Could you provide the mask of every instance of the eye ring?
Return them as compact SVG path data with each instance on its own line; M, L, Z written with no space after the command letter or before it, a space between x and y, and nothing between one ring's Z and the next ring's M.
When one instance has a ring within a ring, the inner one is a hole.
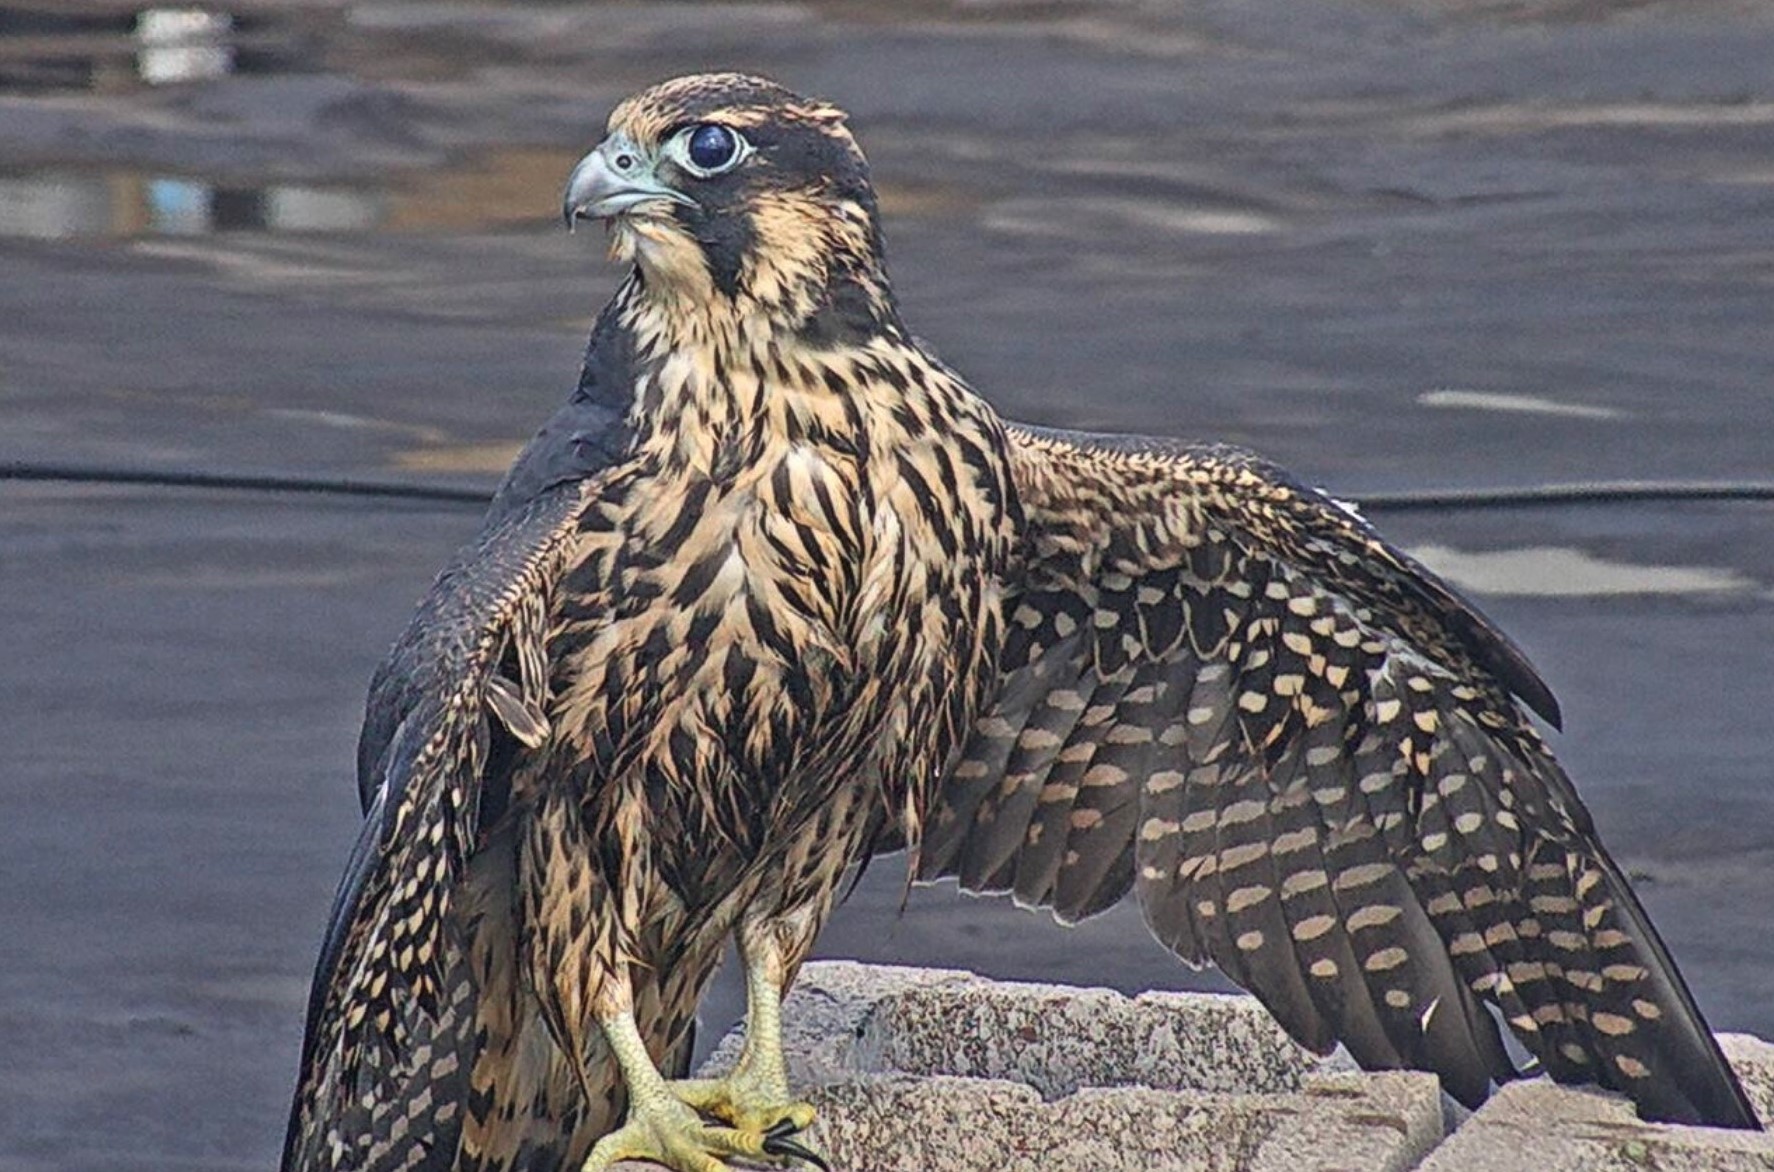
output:
M706 178L725 173L736 167L755 151L741 133L719 123L707 122L688 127L675 136L671 144L671 154L680 165L694 176Z

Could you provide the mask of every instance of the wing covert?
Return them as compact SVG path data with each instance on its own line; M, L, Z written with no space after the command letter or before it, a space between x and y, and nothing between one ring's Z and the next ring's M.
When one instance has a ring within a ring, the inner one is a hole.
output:
M1297 1040L1320 1051L1341 1040L1365 1067L1435 1069L1455 1096L1471 1104L1517 1071L1504 1049L1493 1008L1554 1078L1621 1089L1654 1118L1755 1127L1754 1116L1636 899L1594 835L1587 812L1516 701L1556 722L1557 705L1522 653L1471 606L1346 509L1239 450L1011 427L1011 463L1026 519L1022 573L1006 603L1008 637L997 704L981 718L942 791L919 856L920 878L954 876L969 890L1008 891L1069 921L1102 910L1135 889L1152 932L1186 962L1212 962L1260 997Z
M622 310L634 295L633 280L625 283L594 325L583 360L579 380L570 397L528 442L502 480L485 521L490 526L555 486L589 478L616 463L625 455L634 434L628 415L632 407L635 353L632 333L622 325Z

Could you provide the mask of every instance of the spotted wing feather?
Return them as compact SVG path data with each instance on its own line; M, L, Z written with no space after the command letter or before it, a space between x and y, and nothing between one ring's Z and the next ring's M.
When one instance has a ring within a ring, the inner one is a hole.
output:
M1352 513L1246 454L1227 449L1011 428L1011 457L1026 520L1022 573L1009 602L1002 688L945 784L919 856L922 877L957 876L965 888L1010 891L1068 921L1103 909L1135 889L1153 933L1185 961L1212 962L1260 997L1300 1042L1322 1051L1339 1039L1367 1067L1432 1069L1468 1104L1518 1073L1505 1051L1492 1008L1553 1077L1623 1090L1652 1118L1755 1127L1754 1117L1657 935L1595 835L1586 811L1516 701L1557 721L1552 695L1516 647L1432 574L1386 544Z
M548 626L549 594L587 487L566 483L508 511L457 557L436 582L373 684L362 749L366 820L337 899L315 977L301 1069L282 1162L285 1170L452 1168L477 1032L473 967L449 901L477 846L489 758L497 739L525 747L547 736L543 648Z

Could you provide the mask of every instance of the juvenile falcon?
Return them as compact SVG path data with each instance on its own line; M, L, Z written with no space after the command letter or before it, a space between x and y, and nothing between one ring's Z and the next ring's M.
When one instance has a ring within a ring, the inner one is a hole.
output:
M1449 588L1338 505L1243 451L1065 432L1008 424L911 336L895 308L867 166L838 109L753 77L719 73L668 81L622 103L567 185L566 216L604 220L627 276L594 328L577 391L511 469L480 534L444 571L374 681L358 758L365 817L316 973L285 1169L603 1169L622 1157L711 1172L735 1158L814 1158L793 1136L813 1114L788 1088L778 1029L780 1000L826 919L846 867L904 846L916 876L1015 895L1070 922L1136 893L1153 933L1187 962L1215 962L1314 1050L1342 1041L1366 1067L1431 1069L1467 1104L1518 1073L1500 1040L1499 1017L1553 1078L1623 1090L1651 1118L1752 1128L1757 1121L1672 962L1524 710L1558 723L1553 696L1513 644ZM748 982L747 1043L736 1071L719 1081L683 1080L695 1010L726 943L736 937Z

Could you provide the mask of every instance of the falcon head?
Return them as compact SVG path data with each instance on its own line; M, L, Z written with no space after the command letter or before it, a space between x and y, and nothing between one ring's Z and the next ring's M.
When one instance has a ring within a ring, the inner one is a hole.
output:
M888 296L881 255L877 208L865 159L835 106L798 96L773 82L738 73L686 76L659 84L624 101L610 116L603 141L577 164L567 184L562 211L570 227L580 217L605 220L611 231L611 258L636 265L650 291L690 296L698 305L722 297L737 310L802 321L855 292L883 306Z

